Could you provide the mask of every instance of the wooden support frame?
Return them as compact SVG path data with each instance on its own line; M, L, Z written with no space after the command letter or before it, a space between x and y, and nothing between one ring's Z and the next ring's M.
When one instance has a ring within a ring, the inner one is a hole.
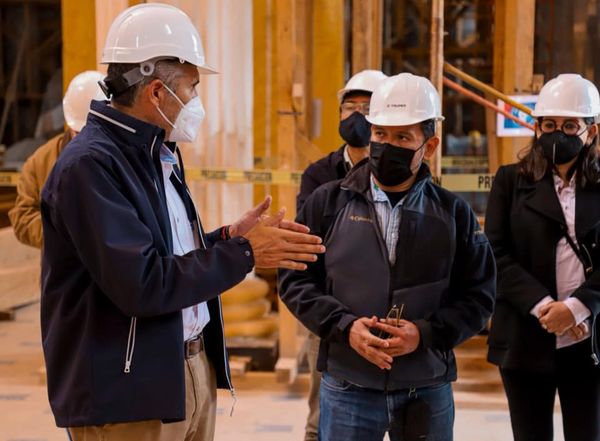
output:
M61 0L62 16L62 36L63 46L62 50L63 60L63 86L65 91L74 76L86 70L95 70L97 65L96 54L96 31L95 0Z
M431 81L438 92L441 100L443 96L443 79L444 57L444 0L432 0L431 19L430 50L430 77ZM440 145L436 151L430 162L431 171L434 176L441 177L441 161L442 149ZM436 132L439 137L442 137L442 125L438 122Z
M494 4L495 9L494 44L494 68L493 77L494 87L508 95L531 93L533 80L533 59L535 12L535 0L497 0ZM492 151L491 144L488 149L490 173L494 173L500 165L516 162L518 152L527 146L530 140L526 138L496 138L496 151ZM496 136L495 125L492 118L488 117L488 139L492 139Z
M383 0L352 0L352 73L354 74L366 69L372 69L381 70L382 60L383 18Z
M293 99L295 58L296 50L296 0L276 0L276 21L275 25L276 51L277 65L276 94L277 114L275 122L276 126L276 146L279 165L279 170L291 170L295 169L297 158L295 143L297 126L296 121L296 112ZM298 337L299 323L279 298L279 359L275 368L276 376L279 381L295 382L297 374L297 356L299 352L299 344ZM279 186L276 190L277 198L280 206L284 206L294 214L295 206L296 188L288 186Z

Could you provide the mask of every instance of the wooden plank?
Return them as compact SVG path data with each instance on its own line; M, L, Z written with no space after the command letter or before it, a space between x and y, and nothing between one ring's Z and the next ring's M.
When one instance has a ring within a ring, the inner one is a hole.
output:
M443 81L444 47L443 43L444 31L444 0L432 0L431 13L430 61L430 77L431 81L438 92L441 100L443 95ZM430 161L430 168L434 176L441 176L441 158L442 148L439 146ZM442 135L442 126L441 122L437 124L437 134L441 139Z
M533 58L535 11L535 0L497 0L495 4L494 47L494 65L493 80L495 88L508 95L519 94L527 94L531 92L533 80ZM513 163L517 160L517 155L531 140L527 138L503 138L497 138L497 165ZM516 15L514 11L520 11ZM496 171L490 168L490 172Z
M95 8L95 0L61 0L62 28L62 54L63 76L63 88L66 89L74 76L86 70L95 70L97 65L96 56L96 31Z
M280 383L286 383L290 384L295 382L295 381L298 376L298 360L294 357L280 357L276 365L275 369L276 381Z
M344 85L344 0L313 0L312 27L312 44L315 49L312 53L312 68L311 77L312 91L309 99L313 110L310 140L320 149L325 152L330 152L338 149L343 142L338 133L339 119L339 104L336 93Z
M276 50L277 65L278 65L276 84L277 96L277 115L276 124L277 130L276 149L280 170L294 170L297 159L295 143L296 137L296 120L292 95L294 72L295 48L295 0L276 0L276 18L275 33L277 45ZM281 300L279 298L279 352L280 360L286 367L286 371L291 373L298 367L290 367L290 360L296 360L298 323ZM279 206L288 208L288 216L294 217L296 191L295 187L279 186L276 191Z
M253 0L253 22L252 26L253 36L253 135L254 165L255 169L268 168L276 168L270 161L276 158L272 151L275 128L276 109L274 102L275 96L274 77L276 72L275 67L274 29L275 9L272 1L262 0ZM267 194L271 192L270 186L254 186L254 204L261 202ZM273 206L277 206L278 201L274 200Z
M352 0L352 73L354 74L366 69L373 69L380 70L382 62L383 20L383 0Z

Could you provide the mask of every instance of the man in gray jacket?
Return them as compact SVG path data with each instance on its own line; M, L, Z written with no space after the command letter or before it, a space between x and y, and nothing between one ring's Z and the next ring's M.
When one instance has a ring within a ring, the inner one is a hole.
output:
M454 408L450 382L456 379L456 365L452 348L481 330L491 314L495 292L495 264L490 246L468 204L457 196L435 185L423 160L431 158L441 140L435 134L435 122L442 119L439 95L428 79L408 74L401 74L382 81L373 93L368 120L372 125L369 163L354 168L344 180L322 185L304 204L297 218L324 239L327 250L305 273L284 269L280 273L280 295L289 308L308 329L322 338L317 366L323 373L321 384L319 438L324 441L341 440L382 440L387 431L391 440L452 439Z

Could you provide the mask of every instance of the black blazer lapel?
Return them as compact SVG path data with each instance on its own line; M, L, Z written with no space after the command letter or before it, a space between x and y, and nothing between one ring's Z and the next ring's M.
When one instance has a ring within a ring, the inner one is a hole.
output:
M534 184L524 184L520 186L520 190L530 192L525 197L525 205L540 214L565 226L566 222L555 190L552 176L547 176L540 181Z
M581 239L585 237L589 231L600 223L600 200L597 189L589 189L577 188L576 195L575 222L576 236Z

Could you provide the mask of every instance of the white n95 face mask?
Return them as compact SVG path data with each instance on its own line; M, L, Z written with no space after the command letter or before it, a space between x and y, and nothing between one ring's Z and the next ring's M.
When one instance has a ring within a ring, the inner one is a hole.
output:
M199 97L197 96L193 98L185 104L181 100L167 85L163 83L164 86L179 103L182 107L174 123L168 119L158 106L155 106L164 119L173 128L168 138L168 141L177 142L193 142L197 137L200 125L205 116L205 111Z

